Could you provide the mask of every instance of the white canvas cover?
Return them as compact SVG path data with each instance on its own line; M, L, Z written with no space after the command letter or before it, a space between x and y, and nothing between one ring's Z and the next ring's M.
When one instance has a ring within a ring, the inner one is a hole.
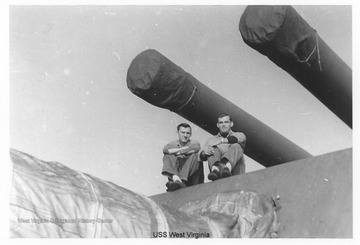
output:
M164 205L158 205L150 198L140 195L107 181L71 169L58 162L45 162L29 155L12 149L10 153L13 164L13 180L10 201L11 216L10 225L11 238L32 238L37 237L48 238L149 238L162 236L171 237L197 238L202 237L268 237L277 232L272 228L276 227L276 214L270 200L253 192L233 192L216 194L195 202L188 203L178 210Z

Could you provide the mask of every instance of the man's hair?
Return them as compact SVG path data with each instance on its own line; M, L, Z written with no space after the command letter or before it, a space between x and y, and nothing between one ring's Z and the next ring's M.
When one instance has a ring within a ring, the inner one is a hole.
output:
M177 126L177 131L181 130L180 129L180 127L189 128L191 129L189 130L192 130L190 125L186 123L182 123Z
M217 118L217 119L222 118L228 116L231 122L233 121L230 115L226 113L220 113Z

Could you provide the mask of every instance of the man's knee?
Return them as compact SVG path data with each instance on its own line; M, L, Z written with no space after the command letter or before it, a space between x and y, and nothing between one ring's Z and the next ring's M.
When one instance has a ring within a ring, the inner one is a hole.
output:
M235 144L231 144L229 147L229 149L237 150L241 150L242 152L242 146L241 148L240 144L236 143Z
M231 144L228 149L227 154L229 154L235 157L237 162L240 158L241 158L243 154L243 150L241 146L240 145L236 143L237 144Z
M222 151L220 150L221 149L216 146L213 147L214 155L221 155L222 153Z
M197 154L198 153L194 153L192 154L187 156L186 163L187 163L193 166L196 165L198 165L199 160Z
M198 154L197 153L193 153L189 155L188 154L187 158L193 160L194 159L198 159Z
M173 163L177 161L177 156L176 156L172 154L164 154L163 158L163 162L171 162Z
M173 157L173 155L168 154L164 154L163 157L163 161L171 160Z
M176 157L174 155L166 154L163 157L163 168L165 168L172 167L172 168L176 165L177 161Z

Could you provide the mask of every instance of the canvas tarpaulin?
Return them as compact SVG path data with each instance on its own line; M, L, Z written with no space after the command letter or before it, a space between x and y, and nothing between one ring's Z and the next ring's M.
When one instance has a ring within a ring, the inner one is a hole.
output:
M240 237L244 238L255 237L275 237L278 235L277 218L274 208L274 204L276 207L276 200L271 200L266 197L255 192L242 190L238 192L233 192L216 193L205 198L187 203L178 209L189 214L202 216L210 214L214 217L217 214L227 215L230 217L236 215L236 221L233 228L227 231L229 237Z
M132 62L127 73L127 84L130 91L142 98L148 102L162 108L168 109L172 111L177 111L184 107L191 99L195 93L196 87L194 84L198 82L198 81L180 67L175 64L165 57L156 51L149 49L138 55Z
M57 162L45 162L23 153L12 150L13 170L13 183L11 193L10 207L12 212L11 225L11 237L49 237L53 238L64 237L150 237L150 230L167 230L167 223L159 207L150 199L136 194L114 184L71 169Z
M243 14L240 21L239 28L244 41L250 46L272 59L275 63L282 62L281 65L286 65L287 58L301 62L305 62L310 56L314 59L318 59L317 54L312 51L316 51L317 39L316 31L306 22L300 17L292 7L278 5L280 6L248 6L246 10Z
M49 238L147 238L163 236L170 237L187 237L191 238L206 237L268 237L275 232L273 228L276 227L276 213L271 200L253 193L241 192L233 192L226 194L218 194L215 199L211 196L198 202L189 203L178 210L164 205L159 205L147 197L143 196L111 183L69 168L58 162L46 162L24 153L11 149L11 156L13 167L13 176L10 201L11 216L10 225L10 233L12 238L32 238L36 237ZM227 205L228 200L232 202L232 206ZM250 221L244 223L244 218ZM260 229L262 232L253 232Z

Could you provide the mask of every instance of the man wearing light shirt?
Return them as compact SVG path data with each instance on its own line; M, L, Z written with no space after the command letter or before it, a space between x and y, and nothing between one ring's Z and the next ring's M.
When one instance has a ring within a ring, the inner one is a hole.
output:
M210 172L207 179L214 181L221 178L225 178L234 175L240 174L245 172L245 165L243 152L245 147L246 141L246 137L243 133L239 132L234 132L230 129L233 127L233 122L230 115L223 113L218 116L217 128L218 126L219 132L217 135L213 136L207 140L204 146L201 150L199 156L200 156L200 160L208 162Z
M162 174L168 177L168 182L166 183L167 191L174 191L178 189L197 184L204 183L204 178L203 167L202 162L199 162L198 157L198 151L200 150L200 146L199 142L190 139L192 132L190 125L184 123L180 123L177 127L178 140L173 141L164 146L163 153L164 153Z

